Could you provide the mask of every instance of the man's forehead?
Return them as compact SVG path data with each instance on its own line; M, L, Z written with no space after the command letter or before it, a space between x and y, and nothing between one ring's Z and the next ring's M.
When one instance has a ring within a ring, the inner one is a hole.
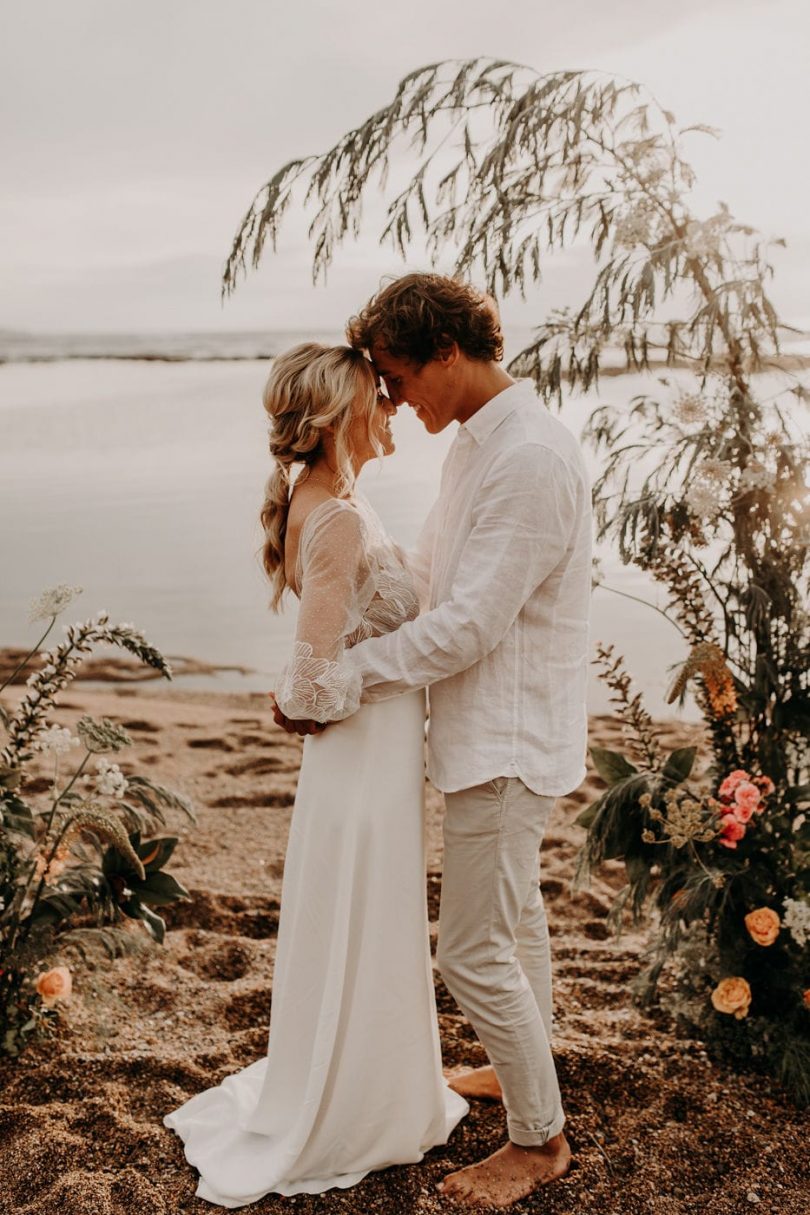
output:
M383 376L389 374L393 371L402 369L406 364L406 360L397 358L390 353L386 347L374 345L369 352L372 364L377 372Z

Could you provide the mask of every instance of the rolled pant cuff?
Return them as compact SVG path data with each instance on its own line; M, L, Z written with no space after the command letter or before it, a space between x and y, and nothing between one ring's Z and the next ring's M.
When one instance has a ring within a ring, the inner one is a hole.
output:
M509 1140L518 1146L531 1147L542 1146L550 1139L561 1132L566 1121L564 1113L562 1111L544 1128L534 1129L508 1122Z

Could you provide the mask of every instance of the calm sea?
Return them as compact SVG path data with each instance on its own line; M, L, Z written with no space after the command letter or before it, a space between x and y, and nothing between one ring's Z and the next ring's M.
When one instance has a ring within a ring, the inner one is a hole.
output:
M37 626L27 624L29 602L45 587L61 582L83 585L85 593L68 614L73 620L106 608L114 618L135 623L163 652L253 668L256 674L189 677L193 687L268 688L288 655L294 628L294 600L280 617L270 613L259 558L261 534L257 518L268 468L265 419L260 400L270 356L305 337L340 342L338 333L31 336L0 333L0 645L35 641ZM395 419L396 454L364 470L360 484L394 536L406 547L413 543L437 489L441 464L456 427L431 437L407 409ZM657 716L674 715L664 702L671 666L684 656L678 632L651 609L598 588L593 599L593 640L614 641ZM561 417L576 434L593 406L603 401L625 402L649 384L649 377L621 376L603 380L598 393L566 402ZM656 588L605 550L601 553L609 584L619 590L661 602ZM604 688L593 678L591 710L608 711ZM523 334L513 333L508 344L516 351Z

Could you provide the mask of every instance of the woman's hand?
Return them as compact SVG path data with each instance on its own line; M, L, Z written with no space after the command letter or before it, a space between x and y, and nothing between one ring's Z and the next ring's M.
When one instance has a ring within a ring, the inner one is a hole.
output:
M313 735L323 731L329 723L322 723L312 720L293 720L286 717L280 709L275 699L274 690L269 693L272 700L273 710L273 716L276 724L289 733L301 736Z

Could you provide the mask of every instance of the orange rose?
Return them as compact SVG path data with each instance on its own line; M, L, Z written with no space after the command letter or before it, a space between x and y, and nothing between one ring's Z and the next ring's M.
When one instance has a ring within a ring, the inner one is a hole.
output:
M58 1001L69 1001L72 990L72 980L70 972L67 967L59 966L40 974L35 981L35 988L46 1006L51 1007Z
M752 938L759 946L771 946L779 935L781 924L778 914L770 908L761 907L747 914L744 919L745 924Z
M738 1020L747 1015L751 1000L752 993L748 982L742 977L730 977L722 980L711 994L711 1001L715 1009L719 1012L727 1014L733 1014Z
M810 989L806 989L803 993L803 1002L806 1008L810 1009Z

